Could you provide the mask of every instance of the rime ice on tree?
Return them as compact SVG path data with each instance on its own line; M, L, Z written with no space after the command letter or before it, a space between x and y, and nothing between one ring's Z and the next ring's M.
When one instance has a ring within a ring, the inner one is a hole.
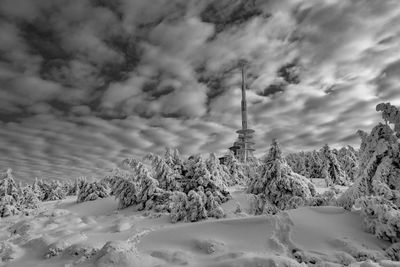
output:
M234 142L233 146L229 148L234 154L241 162L246 163L250 158L254 158L253 153L254 150L253 145L254 145L253 138L254 130L248 128L247 123L247 111L246 92L244 74L245 62L240 62L242 70L242 89L241 87L242 93L241 109L242 121L242 129L238 130L238 138L236 142Z
M273 209L273 205L280 209L296 208L315 196L315 186L305 177L293 172L282 155L280 147L276 140L274 140L271 145L269 152L264 159L259 172L255 179L250 181L247 191L262 198L261 200L262 204L258 203L258 207L262 206L263 211ZM259 202L260 198L255 200Z

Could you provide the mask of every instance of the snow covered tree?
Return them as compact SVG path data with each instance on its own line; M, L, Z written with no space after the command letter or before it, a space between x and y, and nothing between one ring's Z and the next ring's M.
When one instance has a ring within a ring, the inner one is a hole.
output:
M92 182L85 180L82 179L82 182L78 182L82 185L79 186L77 197L77 203L81 202L92 201L101 198L105 198L109 196L109 189L107 184L103 181L94 181Z
M268 214L272 215L276 214L279 210L276 205L272 204L270 200L268 198L264 193L256 195L253 195L251 200L250 202L251 210L251 214L258 215Z
M14 198L10 195L0 196L0 217L4 217L13 216L19 214L20 211L18 203L16 203Z
M63 190L66 194L66 196L74 196L78 194L79 186L79 181L85 177L79 177L72 180L70 180L62 181L62 186Z
M357 173L358 169L358 159L356 153L356 152L353 147L349 146L347 147L342 147L338 152L337 158L341 167L346 174L348 181L349 181L353 182Z
M211 153L206 161L206 166L211 176L211 180L214 181L217 186L221 188L226 189L229 184L231 183L230 176L226 167L227 166L221 165L219 160L215 154L216 153Z
M191 190L188 194L188 221L193 222L208 218L207 217L207 211L205 207L205 204L201 195L197 192L193 190Z
M164 160L166 163L167 164L171 167L173 167L175 165L174 158L174 152L172 148L168 147L167 146L164 156Z
M308 153L307 154L308 169L309 177L312 178L321 178L323 177L322 172L323 166L323 162L320 155L321 154L314 150Z
M0 181L0 217L4 217L11 216L18 214L21 208L21 201L22 195L21 197L20 191L12 175L12 170L8 168L8 170L0 175L1 180Z
M356 203L361 209L361 214L363 218L368 231L375 234L379 238L390 241L391 243L400 242L400 213L399 206L394 204L393 202L387 199L383 196L368 196L357 199ZM400 194L398 191L398 195L396 201L400 199Z
M343 185L347 185L347 179L346 174L342 169L336 156L327 144L320 151L323 164L322 173L323 177L326 181L328 185L334 185L332 184Z
M118 206L120 209L125 208L132 205L137 204L137 197L139 189L139 185L135 178L134 174L129 172L116 169L112 175L107 180L109 181L112 193L118 201Z
M183 192L175 191L171 197L170 202L170 214L171 222L175 223L179 221L185 221L187 217L188 203L187 195Z
M215 177L211 175L207 168L206 164L200 155L196 155L189 157L185 164L186 173L182 184L184 192L188 194L191 190L198 191L199 188L203 188L205 192L210 191L217 194L221 197L223 202L226 202L230 197L229 193L226 188L221 186L222 182L214 179L220 179L220 177Z
M37 177L36 176L34 183L32 185L32 190L36 196L37 196L40 201L43 201L44 197L44 192L43 192L41 187L40 184L43 181L39 181Z
M65 190L65 188L61 182L57 180L53 180L49 182L47 181L39 180L39 185L43 193L43 197L42 201L48 201L61 200L66 198L67 193Z
M361 132L362 141L360 149L359 168L356 179L353 185L344 193L340 199L341 205L348 209L350 209L357 199L364 196L376 195L376 191L373 185L374 180L388 185L391 190L400 190L400 184L397 178L400 173L399 146L398 141L393 131L388 125L380 124L373 128L370 134L366 135Z
M211 175L208 170L205 163L200 155L193 155L195 156L190 156L186 162L185 163L186 174L185 175L185 181L187 181L183 184L184 188L183 188L185 193L189 193L188 192L201 186L204 188L208 186L211 181Z
M35 192L31 186L26 186L24 187L23 187L21 191L22 191L21 208L23 209L34 210L38 209L40 205L40 201L39 197Z
M400 111L396 106L392 105L389 103L381 103L376 106L376 110L382 112L382 118L385 120L386 124L390 123L394 124L394 131L396 132L396 136L400 139Z
M237 159L232 152L228 152L230 154L226 155L226 159L224 165L225 165L230 176L230 178L228 181L228 186L239 185L245 185L247 180L245 175L245 171L244 167Z
M321 194L317 194L307 202L307 205L312 206L337 206L337 193L333 190L329 190L324 192Z
M207 211L208 217L221 218L223 218L225 215L223 210L221 206L218 198L214 196L212 192L208 191L207 193L206 191L206 202L205 207Z
M362 141L359 153L359 169L354 183L339 199L339 204L347 209L352 208L354 204L360 208L365 223L369 231L373 233L380 238L388 240L392 242L400 242L400 184L399 180L400 172L400 146L398 137L388 124L384 124L380 123L372 129L370 134L359 131ZM390 109L383 112L383 118L387 121L396 123L396 117L399 112L395 112L392 106L386 106ZM377 110L382 110L382 106L378 105Z
M158 187L158 181L152 177L150 173L146 167L140 162L134 159L128 159L124 161L136 174L136 179L140 189L137 195L137 204L139 204L138 210L147 209L151 209L155 206L161 204L160 202L165 198L164 195L166 194L164 190Z
M21 182L17 185L12 175L12 170L8 169L4 174L0 174L3 179L0 180L0 217L5 217L15 215L22 211L33 210L38 209L40 201L37 195L33 190L31 186L22 186Z
M307 161L308 159L305 152L301 151L302 152L288 154L285 158L288 164L294 172L304 176L309 177L309 175L307 165Z
M322 171L323 169L323 161L321 158L321 153L315 150L306 152L300 151L302 152L288 154L285 158L288 164L294 172L299 174L308 178L319 178L323 177Z
M141 179L141 185L140 183L141 189L138 198L140 202L139 210L143 210L144 209L148 210L153 209L156 205L161 204L160 201L156 201L160 198L164 198L162 197L165 191L159 188L158 187L158 182L154 178L144 176L147 178Z
M145 160L150 160L155 172L155 177L159 183L159 187L165 190L171 191L180 190L181 186L180 182L179 182L182 178L182 176L178 169L174 169L170 166L175 166L174 162L172 157L168 159L169 164L163 157L158 155L150 153L145 158Z
M315 187L307 178L293 172L282 155L282 153L278 143L274 139L268 154L264 159L261 169L257 178L250 182L247 192L258 195L263 193L269 201L280 209L285 209L289 208L288 204L291 203L293 197L298 197L306 201L315 195Z
M127 166L130 170L115 170L113 176L108 178L113 193L116 199L118 199L119 204L119 208L125 208L132 205L138 205L138 210L147 209L151 209L157 206L158 207L163 206L163 203L169 194L164 190L158 187L158 181L152 177L145 165L135 159L127 159L123 161L123 165Z
M2 174L1 175L2 179L0 181L0 196L7 196L5 195L11 196L18 204L20 198L19 193L19 188L16 183L13 177L12 173L12 169L8 168L7 171Z
M183 160L182 160L178 149L174 149L167 147L164 155L164 159L165 161L170 167L174 172L182 174L183 168Z

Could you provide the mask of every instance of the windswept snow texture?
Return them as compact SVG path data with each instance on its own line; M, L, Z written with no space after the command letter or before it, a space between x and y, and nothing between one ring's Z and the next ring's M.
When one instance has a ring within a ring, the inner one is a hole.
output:
M358 214L336 207L307 207L285 211L273 216L251 216L250 194L246 194L243 190L230 188L232 199L222 205L226 215L226 219L211 219L195 223L180 223L172 224L167 214L144 211L136 211L133 206L122 210L118 209L118 202L112 197L77 203L74 196L63 200L42 203L41 211L35 216L15 216L2 219L0 225L0 266L16 267L27 266L81 266L85 267L100 266L155 266L294 266L349 266L397 266L385 254L384 250L390 246L389 242L381 240L364 231L361 218Z

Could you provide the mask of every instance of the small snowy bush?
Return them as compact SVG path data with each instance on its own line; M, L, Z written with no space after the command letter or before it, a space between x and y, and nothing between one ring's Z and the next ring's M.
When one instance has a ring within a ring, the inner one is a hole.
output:
M272 215L276 214L279 210L276 206L277 205L272 204L265 194L259 194L257 195L253 195L251 201L250 200L251 209L251 213L255 215L272 214Z
M336 206L337 197L337 193L333 190L329 190L322 193L323 194L318 194L309 200L308 205L313 206Z

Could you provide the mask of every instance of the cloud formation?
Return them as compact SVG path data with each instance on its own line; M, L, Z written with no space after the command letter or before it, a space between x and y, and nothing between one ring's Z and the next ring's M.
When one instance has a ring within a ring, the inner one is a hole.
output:
M99 176L125 157L143 155L148 152L162 152L165 146L176 147L186 154L215 152L222 153L232 144L240 127L240 73L237 66L239 60L248 60L247 74L249 126L256 130L257 153L264 153L272 138L277 138L287 152L303 149L315 149L326 143L336 146L360 144L355 132L359 129L368 130L380 119L374 106L383 100L399 106L400 32L397 26L400 20L400 3L395 0L382 1L356 0L347 2L336 0L311 1L299 0L265 1L224 0L216 1L158 0L154 1L136 0L105 1L101 0L5 0L0 2L0 95L0 168L12 167L20 177L29 180L36 176L52 177Z

